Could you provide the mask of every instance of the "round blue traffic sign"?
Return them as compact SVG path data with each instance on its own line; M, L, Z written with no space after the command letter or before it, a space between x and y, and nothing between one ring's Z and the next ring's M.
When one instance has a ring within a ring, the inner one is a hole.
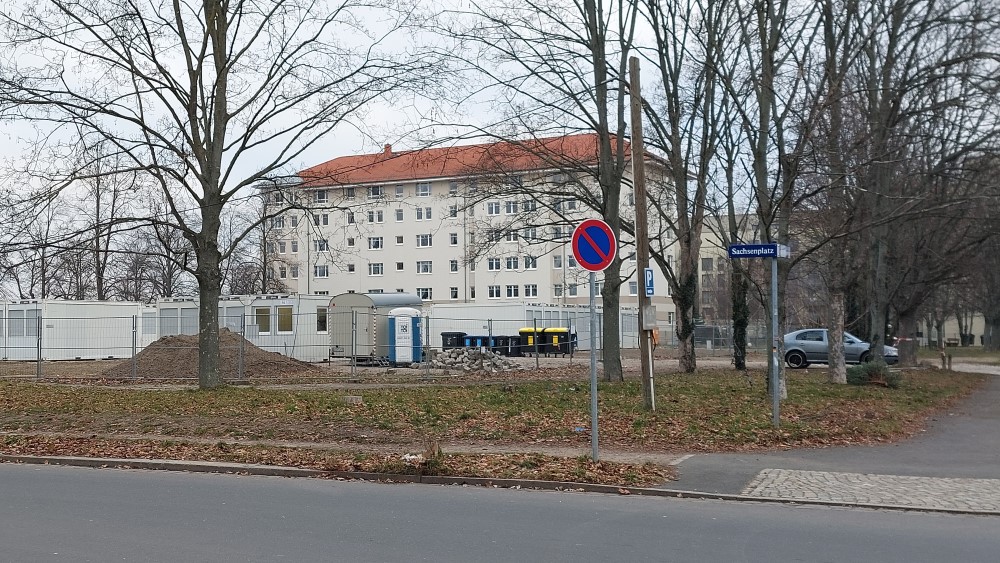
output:
M605 222L597 219L587 219L578 225L575 229L572 236L572 245L573 253L580 266L589 271L597 272L602 271L609 266L616 256L617 242L612 230Z

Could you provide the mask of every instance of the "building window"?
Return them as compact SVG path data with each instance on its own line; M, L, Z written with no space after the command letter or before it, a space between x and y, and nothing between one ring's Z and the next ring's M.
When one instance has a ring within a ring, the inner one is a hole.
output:
M267 244L267 252L270 254L275 254L276 252L276 245L274 241L269 241Z
M563 296L563 285L561 284L555 284L553 287L553 297L559 298Z
M356 243L354 237L347 237L346 242L348 247L354 247Z
M384 268L383 263L369 263L368 268L370 276L382 276L384 273Z
M709 272L713 271L713 260L710 256L709 258L701 258L701 268L703 272Z
M629 281L628 286L629 296L638 296L638 281Z
M524 284L524 297L537 297L538 293L537 284Z
M509 242L514 242L518 240L519 238L518 232L513 230L511 231L507 231L505 234L505 240Z
M328 190L318 190L313 193L314 197L313 202L320 204L329 202L329 197Z
M428 182L424 182L416 184L416 197L429 197L431 194L431 184Z
M488 297L492 299L501 298L501 285L488 285Z
M493 258L488 258L488 271L501 271L501 262L500 258L496 257L491 257Z
M506 285L506 296L509 298L515 298L519 296L519 285Z
M518 210L518 203L515 201L505 201L505 210L506 214L511 215L516 214Z
M327 239L318 239L314 241L315 249L318 252L325 252L329 250L329 245Z
M277 330L278 333L289 333L293 332L293 308L290 306L276 306Z
M519 270L519 258L516 256L506 257L506 270Z
M537 257L526 255L524 258L524 268L527 270L533 270L537 269Z
M298 225L298 215L291 215L290 218L290 223L292 228L296 228Z
M313 220L314 226L325 226L329 224L329 214L324 213L322 214L313 214ZM353 214L349 212L347 216L349 223L353 223Z
M291 249L291 253L296 254L294 253L298 253L298 241L296 240L292 240L290 244Z
M347 272L352 273L356 271L356 267L355 264L351 263L348 263L347 266Z
M373 250L376 249L380 249L384 248L383 237L368 237L368 248Z
M384 197L384 191L382 186L372 186L368 188L368 199L378 199Z
M476 295L475 286L470 286L469 289L469 296L471 299L475 299Z
M278 277L281 279L286 279L287 275L287 270L286 266L282 265L278 267Z
M328 330L328 307L317 307L316 314L316 328L317 332L322 333L326 333Z
M418 296L423 300L432 300L432 288L416 288L416 292Z
M426 220L430 220L432 217L432 207L416 207L416 221Z
M286 242L284 241L278 241L278 253L283 254L287 253L286 252Z
M284 218L280 215L271 218L271 227L274 229L284 229Z
M256 307L254 310L254 321L258 328L258 334L270 334L271 328L270 307Z
M522 201L521 208L523 212L533 212L537 210L537 201L533 199Z
M396 270L399 271L404 271L405 268L404 263L405 262L396 262Z
M404 243L404 237L401 235L397 235L395 239L396 241L396 245L403 245Z
M451 287L449 288L450 292L450 298L454 300L454 299L458 299L459 297L458 287Z
M487 202L486 207L487 215L493 216L500 214L500 202Z
M578 288L577 284L569 284L568 287L568 295L572 297L574 297L578 295Z
M449 184L449 192L448 192L450 196L454 196L458 195L458 183L455 181L450 181Z
M450 272L458 272L458 260L454 259L449 261L449 266Z
M348 224L355 224L356 222L355 215L353 211L347 211L346 214L346 219Z
M600 281L596 281L593 286L594 290L594 295L596 296L600 296L603 289L604 282Z
M577 209L577 200L575 199L567 199L565 202L566 208L567 210L572 211Z
M344 189L345 199L351 200L355 199L356 195L356 191L354 187L348 187Z
M372 210L368 212L368 223L384 223L384 214L383 210Z
M290 266L290 277L293 279L297 279L299 276L299 268L297 265L294 265Z
M552 231L553 241L561 241L564 237L563 230L562 226L552 226Z
M384 289L380 288L371 288L366 290L367 293L377 294L381 294L384 293Z
M468 266L471 273L476 271L476 262L473 260L468 262Z
M417 261L416 265L418 274L428 274L432 273L432 261Z
M450 217L452 218L457 217L458 213L458 206L456 205L450 205L448 210L449 216Z
M329 265L314 265L314 278L325 278L329 277Z
M570 255L568 256L567 257L567 267L572 269L577 268L577 262L574 256Z
M417 247L419 248L432 247L432 234L421 234L417 236Z
M395 212L395 218L396 222L402 222L404 219L404 213L403 209L396 209Z
M404 196L404 186L400 185L396 185L398 186L395 186L395 198L398 199L402 199Z
M522 233L522 238L527 241L533 241L537 239L537 229L534 227L530 227L524 229Z
M553 268L556 269L560 269L563 267L563 263L562 256L557 254L553 256Z
M449 236L449 241L451 246L457 246L459 241L458 240L458 234L456 233L450 233Z
M281 203L284 201L284 197L282 192L277 191L272 193L273 196L272 201L275 203Z

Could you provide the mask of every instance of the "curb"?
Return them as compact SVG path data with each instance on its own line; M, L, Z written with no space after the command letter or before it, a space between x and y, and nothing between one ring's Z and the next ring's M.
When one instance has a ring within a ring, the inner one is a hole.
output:
M218 462L149 459L97 458L69 456L36 456L0 454L0 462L30 464L71 466L104 469L136 469L285 477L335 478L349 480L436 485L461 485L497 488L548 490L566 492L581 492L686 499L755 502L794 505L861 508L944 514L986 516L1000 516L1000 511L923 507L900 505L767 497L658 488L636 487L553 481L407 474L396 474L344 471L331 471L267 465Z

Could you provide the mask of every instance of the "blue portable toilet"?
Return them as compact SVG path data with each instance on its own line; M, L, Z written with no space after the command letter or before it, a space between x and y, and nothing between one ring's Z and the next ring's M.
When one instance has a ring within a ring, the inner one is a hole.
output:
M389 345L389 362L394 365L409 364L421 361L422 355L422 343L420 310L409 307L398 307L389 311L388 319Z

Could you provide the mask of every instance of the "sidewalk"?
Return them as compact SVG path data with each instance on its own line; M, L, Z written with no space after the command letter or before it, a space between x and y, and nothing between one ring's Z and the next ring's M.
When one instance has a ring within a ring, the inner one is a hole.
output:
M1000 375L996 375L981 392L935 417L921 435L898 444L770 452L694 455L677 464L678 480L668 484L669 488L720 494L734 494L804 501L823 501L902 506L917 508L1000 511ZM961 371L1000 372L997 367L956 365Z

